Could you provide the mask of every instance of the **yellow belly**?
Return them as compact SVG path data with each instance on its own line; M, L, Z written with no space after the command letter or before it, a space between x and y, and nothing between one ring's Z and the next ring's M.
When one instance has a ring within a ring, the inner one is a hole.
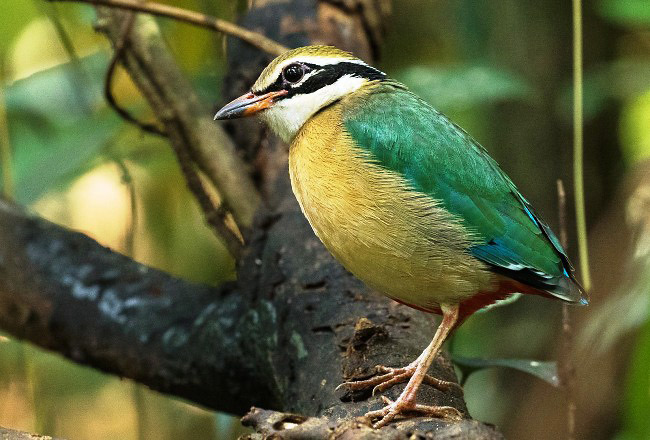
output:
M311 118L303 127L290 146L289 165L292 187L303 212L317 235L333 255L352 273L373 288L388 296L405 303L425 309L432 309L443 303L452 305L481 291L489 290L494 282L492 274L466 251L471 244L471 238L460 222L429 197L412 189L401 175L381 168L370 160L367 152L356 146L340 124L340 104L330 107Z

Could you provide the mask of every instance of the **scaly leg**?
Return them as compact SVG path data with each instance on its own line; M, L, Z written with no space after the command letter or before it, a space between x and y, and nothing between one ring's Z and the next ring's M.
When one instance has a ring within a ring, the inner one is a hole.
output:
M441 304L443 319L434 336L433 340L416 361L403 370L408 370L415 364L415 369L407 385L397 400L393 402L388 399L383 400L388 405L380 410L367 412L366 417L371 420L380 418L372 427L380 428L391 422L398 415L407 412L415 412L440 417L447 417L459 420L462 416L459 411L452 407L430 406L416 404L416 394L419 387L425 379L428 369L443 343L457 321L459 309L458 305L447 305ZM390 382L389 386L397 382L392 382L393 377L375 386L382 386Z

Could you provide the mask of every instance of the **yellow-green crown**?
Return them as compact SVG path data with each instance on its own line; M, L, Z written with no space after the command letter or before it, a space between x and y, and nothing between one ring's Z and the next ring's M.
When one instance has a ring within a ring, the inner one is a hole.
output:
M363 62L350 53L332 46L318 45L301 47L290 50L274 59L262 72L255 83L252 88L253 92L263 90L275 81L283 67L295 60L311 62L318 62L318 64L334 64L336 60L357 62L361 63Z

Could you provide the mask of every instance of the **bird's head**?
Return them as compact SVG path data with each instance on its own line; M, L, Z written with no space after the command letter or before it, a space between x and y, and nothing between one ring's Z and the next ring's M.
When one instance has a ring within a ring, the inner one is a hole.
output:
M259 114L277 135L286 141L291 140L306 121L316 112L358 89L368 82L386 79L386 75L345 51L329 46L308 46L291 50L273 60L263 71L253 86L250 92L232 101L217 112L214 119L230 119Z

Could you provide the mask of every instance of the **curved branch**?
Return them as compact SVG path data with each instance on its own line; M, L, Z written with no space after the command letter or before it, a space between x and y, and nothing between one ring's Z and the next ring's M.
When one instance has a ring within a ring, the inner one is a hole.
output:
M145 16L139 16L128 37L128 42L122 49L124 66L150 105L156 116L163 124L167 135L177 155L181 160L186 156L196 163L218 190L222 198L220 211L231 211L239 228L245 229L251 226L255 210L260 202L259 194L249 175L247 167L239 157L232 142L219 125L213 122L209 111L201 103L170 53L154 20ZM97 28L102 32L117 46L121 40L123 24L130 13L99 7ZM231 249L237 249L238 236L226 227L218 210L211 209L205 210L208 205L201 203L209 222L214 228L216 219L220 224L219 232ZM191 187L199 201L208 200L207 195L200 192L197 185ZM180 163L184 171L193 171L193 165Z
M171 18L203 27L236 37L261 50L273 55L279 55L290 49L256 32L248 30L230 22L204 14L184 9L163 4L150 2L142 3L132 0L49 0L47 1L88 3L93 5L110 7L139 12Z
M56 351L73 360L116 375L133 379L160 391L174 394L222 411L243 414L253 402L276 408L279 403L270 397L268 371L258 371L258 351L266 346L254 340L259 334L248 301L229 284L218 289L190 283L137 263L100 245L84 235L66 230L45 220L27 215L22 209L8 202L0 202L0 328L43 347Z
M194 163L190 155L182 146L187 145L183 142L172 142L173 148L188 187L193 194L203 212L208 224L214 231L218 238L222 239L230 254L235 258L239 257L242 247L243 241L240 234L236 232L229 226L227 221L229 210L225 203L220 203L217 207L206 190L195 168ZM104 87L105 98L109 105L125 120L150 133L165 136L167 135L157 125L141 122L118 104L113 95L111 89L114 72L127 44L136 17L135 13L128 13L121 25L116 39L114 43L114 52L106 72ZM172 132L170 138L176 134Z
M149 133L161 136L165 136L165 134L157 125L140 121L125 108L121 107L116 100L112 92L112 83L115 72L125 46L127 42L128 36L133 26L135 19L135 14L130 14L124 22L119 37L114 46L114 52L106 72L104 84L104 97L109 106L120 116L126 121L133 124L142 130Z
M251 405L282 411L326 418L328 426L344 419L352 419L381 404L380 397L334 390L345 377L369 375L376 364L401 365L415 358L434 330L425 315L376 295L367 296L367 289L336 263L312 233L295 202L286 204L272 216L262 216L240 267L240 280L217 289L188 283L114 253L85 236L64 229L41 219L31 217L6 201L0 205L0 328L85 364L222 411L243 415ZM450 424L441 420L418 418L398 422L382 429L384 433L398 430L403 433L444 431ZM426 387L419 397L435 404L453 406L467 414L459 387L444 392ZM439 357L431 373L446 380L456 380L450 361ZM384 394L394 399L402 387L398 385ZM454 424L460 438L468 438L463 428ZM501 438L496 430L490 430L492 439ZM289 191L286 181L277 189Z

